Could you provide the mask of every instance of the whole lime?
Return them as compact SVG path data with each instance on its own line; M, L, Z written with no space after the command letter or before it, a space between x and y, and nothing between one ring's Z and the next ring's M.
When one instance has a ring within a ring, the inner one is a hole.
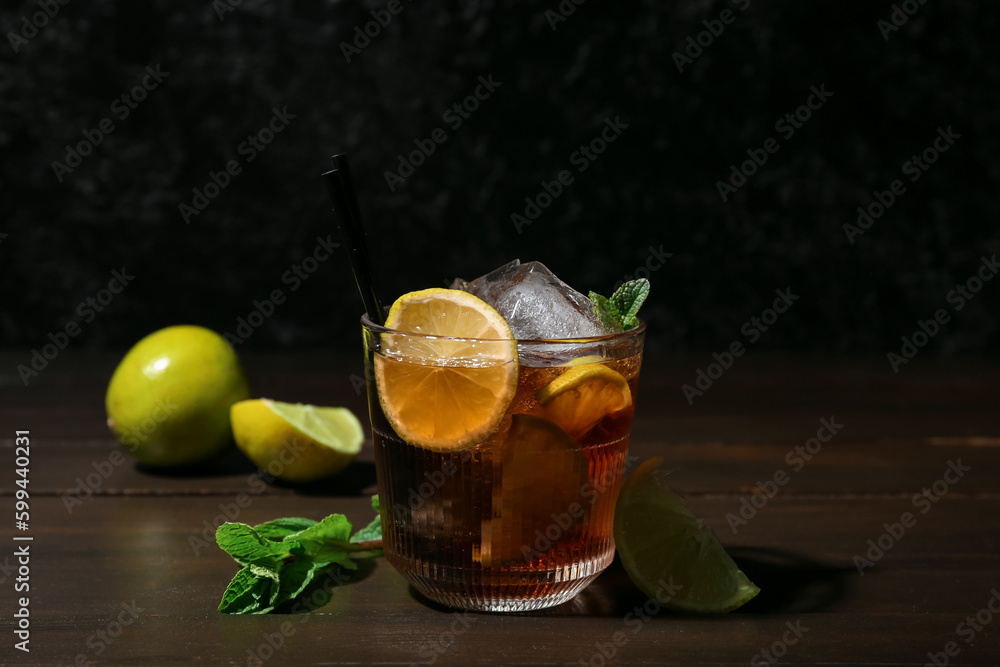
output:
M112 375L106 395L108 425L120 443L140 462L154 467L181 467L208 461L221 455L232 445L230 405L249 398L249 386L236 352L222 336L206 328L188 325L166 327L148 335L129 350Z

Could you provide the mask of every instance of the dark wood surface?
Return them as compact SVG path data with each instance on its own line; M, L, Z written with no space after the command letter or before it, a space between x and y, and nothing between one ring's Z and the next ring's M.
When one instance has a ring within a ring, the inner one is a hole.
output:
M352 583L335 588L329 602L310 614L225 617L215 611L221 594L237 567L226 554L197 540L245 492L250 500L235 519L253 523L291 514L316 518L342 511L357 524L368 520L375 479L370 446L352 467L333 482L302 488L261 484L238 454L197 475L162 475L137 468L131 461L115 466L90 497L68 507L66 494L118 451L104 424L103 394L118 357L64 353L26 387L14 369L31 356L23 351L0 354L0 504L8 509L7 545L0 552L3 665L248 665L258 658L271 665L424 664L467 665L754 665L932 664L995 665L1000 661L1000 616L988 608L1000 609L1000 411L997 362L911 363L895 375L884 359L828 360L779 357L742 358L690 406L679 389L712 359L646 358L630 452L642 458L661 454L673 470L674 486L706 520L763 593L731 615L698 617L661 612L641 621L633 612L646 602L616 562L592 586L563 606L524 615L462 614L422 602L384 560L362 570ZM316 354L257 356L245 355L256 396L350 407L366 420L359 359ZM32 431L31 493L30 654L15 650L11 616L15 606L13 557L14 430ZM790 478L735 534L726 518L780 470ZM797 471L785 458L817 433L821 419L834 419L844 427ZM950 463L968 468L936 503L918 499L923 489L942 488ZM889 548L862 575L856 563L880 537ZM881 536L906 511L916 520L898 539ZM960 624L979 613L980 631Z

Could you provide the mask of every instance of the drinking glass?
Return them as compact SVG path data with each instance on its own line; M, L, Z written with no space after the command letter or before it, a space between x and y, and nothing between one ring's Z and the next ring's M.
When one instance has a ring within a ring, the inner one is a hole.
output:
M378 364L469 365L506 356L497 348L512 341L462 339L464 357L407 359L406 351L431 347L443 338L392 330L374 324L362 316L368 396L379 492L385 557L424 597L450 607L487 611L522 611L554 606L572 598L608 567L615 553L612 532L615 503L625 469L646 325L618 334L567 340L517 340L517 391L495 431L482 441L457 450L436 451L405 441L393 428L383 410ZM561 392L562 427L553 421L539 397L558 377L573 372L558 386L571 385Z

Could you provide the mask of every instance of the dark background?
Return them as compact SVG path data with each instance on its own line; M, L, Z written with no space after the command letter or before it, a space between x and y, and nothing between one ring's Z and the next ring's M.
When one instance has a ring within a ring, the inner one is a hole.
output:
M0 65L0 206L0 341L7 346L39 347L72 320L81 323L76 349L122 348L162 325L195 322L228 333L276 288L288 297L245 344L257 348L357 344L360 305L342 247L295 291L281 276L335 229L319 176L332 152L349 151L386 304L403 292L479 275L515 257L541 260L574 287L607 293L660 249L673 255L653 275L647 317L652 347L679 352L720 350L742 336L740 326L773 302L775 289L788 287L801 298L753 347L835 354L885 354L941 307L952 315L924 355L995 353L1000 335L1000 281L991 282L958 313L945 296L1000 248L998 224L999 5L987 2L930 0L885 40L876 23L893 12L891 2L758 2L656 2L583 3L553 30L545 11L558 11L559 2L411 2L348 64L340 48L387 3L245 1L220 16L210 0L182 3L97 0L68 3L15 54L8 35L41 9L35 2L5 3L0 22L5 34ZM851 246L842 227L895 179L905 180L907 191ZM715 184L772 136L781 149L726 203ZM564 168L576 179L533 224L518 232L510 218ZM437 127L449 137L393 193L383 175ZM917 182L910 183L901 166L949 126L962 137ZM737 18L681 73L671 56L728 7ZM243 171L187 225L178 209L234 158ZM585 172L577 174L569 156L599 133L607 116L629 126ZM108 116L116 128L60 183L51 166ZM241 142L267 125L276 106L296 116L251 164L237 151ZM157 65L169 75L125 120L118 119L111 104ZM821 85L834 95L788 140L773 127ZM441 115L476 89L478 76L491 76L502 85L454 130ZM76 309L123 267L136 278L88 322Z

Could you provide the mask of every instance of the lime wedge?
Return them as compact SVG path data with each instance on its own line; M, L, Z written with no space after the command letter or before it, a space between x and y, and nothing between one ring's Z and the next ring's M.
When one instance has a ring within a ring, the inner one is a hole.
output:
M654 457L637 468L624 484L617 503L614 527L615 542L623 564L632 581L648 596L653 597L666 581L678 590L663 605L675 611L706 613L724 613L738 608L756 596L761 590L749 580L723 548L711 528L693 514L667 485L661 457Z
M231 407L231 420L234 438L239 448L259 467L278 478L292 482L309 482L334 475L351 463L360 451L364 438L363 428L357 418L347 408L285 403L266 399L255 399L238 402Z

